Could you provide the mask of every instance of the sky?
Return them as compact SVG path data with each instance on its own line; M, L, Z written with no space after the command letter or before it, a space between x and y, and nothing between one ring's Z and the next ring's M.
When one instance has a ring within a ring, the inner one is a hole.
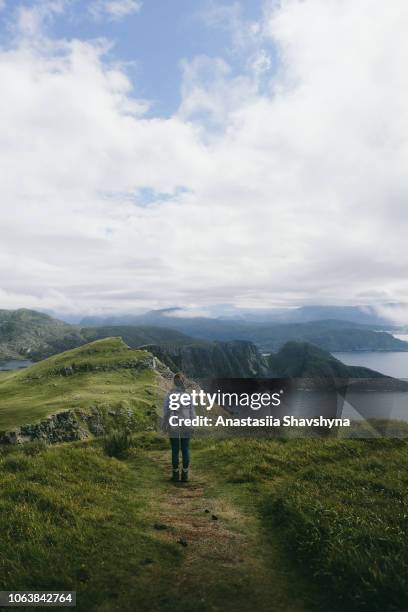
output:
M318 304L374 304L380 311L387 302L408 303L407 197L408 137L408 3L404 0L193 0L0 0L0 308L24 307L74 314L126 313L176 305L201 314L226 307L261 308ZM406 310L402 305L400 318L406 322Z

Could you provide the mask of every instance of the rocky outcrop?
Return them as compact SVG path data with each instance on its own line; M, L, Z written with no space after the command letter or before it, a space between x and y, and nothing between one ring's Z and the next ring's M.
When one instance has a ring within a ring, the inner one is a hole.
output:
M48 443L66 442L70 442L87 438L91 434L87 422L87 415L73 411L66 411L52 415L36 424L31 424L23 425L11 431L0 434L0 443L7 444L19 444L36 441L44 441Z
M0 432L0 444L22 444L30 442L44 442L50 444L65 442L71 442L104 435L116 424L131 429L134 416L134 411L121 408L115 409L105 409L94 407L89 413L82 410L68 410L54 414L35 424L23 425L7 432Z

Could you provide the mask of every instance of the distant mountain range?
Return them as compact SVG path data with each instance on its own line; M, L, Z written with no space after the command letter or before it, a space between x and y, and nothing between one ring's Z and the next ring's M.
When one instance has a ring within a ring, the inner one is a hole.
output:
M214 309L215 314L208 318L212 320L271 323L301 323L332 319L341 320L363 325L374 327L388 328L393 326L392 317L380 316L373 306L330 306L310 305L296 308L266 308L260 309L228 308ZM194 311L188 311L178 307L159 309L136 315L115 315L103 317L97 316L84 317L79 323L84 326L156 324L158 320L165 318L196 319L201 317L194 316ZM390 314L401 305L395 304L388 304L387 309Z
M214 341L246 340L255 343L262 352L274 352L290 340L310 342L326 350L333 351L383 350L388 351L403 351L408 350L408 344L395 338L387 332L379 332L368 325L341 319L325 319L298 323L252 322L234 319L229 319L180 316L178 309L168 309L159 311L152 311L143 315L119 317L111 317L104 319L90 317L83 319L82 323L91 326L104 321L106 325L113 326L122 325L149 325L170 328L199 339ZM310 307L311 311L317 314L317 308ZM308 312L310 308L303 308L303 313ZM327 314L328 307L323 311Z
M33 310L21 309L13 311L0 309L0 360L19 359L30 359L36 361L95 340L118 335L133 349L147 344L164 348L183 362L187 351L191 355L208 353L207 359L211 361L217 355L216 360L231 358L234 351L241 352L245 346L249 356L252 350L248 345L252 343L263 353L277 352L287 341L307 342L329 351L408 351L408 343L395 338L389 333L376 331L356 323L339 320L326 320L303 323L263 323L203 318L175 317L156 312L142 317L135 317L133 321L139 321L139 325L82 326L69 324ZM226 372L231 366L225 364Z

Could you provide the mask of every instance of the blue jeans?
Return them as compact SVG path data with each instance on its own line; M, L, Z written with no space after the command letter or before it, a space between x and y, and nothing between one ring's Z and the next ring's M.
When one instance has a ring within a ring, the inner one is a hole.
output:
M182 460L183 468L187 469L189 467L190 459L190 455L189 448L190 438L172 437L170 439L172 454L172 465L174 470L178 469L179 465L179 454L181 449L182 456Z

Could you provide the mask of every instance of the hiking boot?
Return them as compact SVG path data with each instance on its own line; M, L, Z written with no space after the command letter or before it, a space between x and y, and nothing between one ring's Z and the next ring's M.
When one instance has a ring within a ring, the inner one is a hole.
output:
M188 482L188 476L189 476L188 472L188 468L184 468L182 469L181 480L183 482Z
M177 469L173 469L171 481L174 482L179 482L180 480L179 470Z

